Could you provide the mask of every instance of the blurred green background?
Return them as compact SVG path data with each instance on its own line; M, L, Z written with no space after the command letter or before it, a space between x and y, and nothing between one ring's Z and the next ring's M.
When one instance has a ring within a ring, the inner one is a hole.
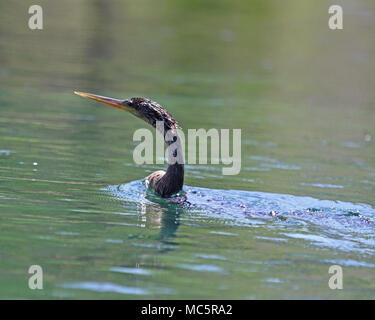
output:
M330 178L339 179L338 185L350 183L343 179L347 172L356 180L350 182L352 190L339 190L341 198L345 194L353 199L372 203L373 186L359 183L373 176L374 146L372 141L374 117L374 68L373 15L374 4L370 1L338 1L344 8L344 29L335 31L328 28L328 13L329 1L176 1L95 1L39 1L44 10L44 31L30 31L27 26L29 1L0 2L1 15L0 28L1 36L0 53L2 100L2 120L9 123L7 117L12 117L15 124L26 118L25 111L36 117L44 111L57 116L74 117L74 113L85 111L98 117L121 118L125 129L139 127L140 123L125 116L79 100L71 95L73 90L89 91L118 97L145 96L164 104L181 123L184 128L241 128L245 139L243 147L244 163L252 166L251 156L266 152L271 158L275 155L293 165L304 166L306 176L293 171L249 172L243 170L241 176L212 179L222 187L229 184L234 187L243 189L242 177L260 178L265 184L253 186L258 190L298 193L302 191L299 182L312 183ZM37 137L42 128L31 128L32 136ZM337 200L337 190L324 190L324 194L332 194ZM322 192L315 188L305 191L305 185L302 194ZM130 144L131 136L123 134L124 144ZM115 165L109 170L118 173L124 168ZM13 99L22 109L8 103L5 99ZM59 138L75 140L75 136Z
M264 0L245 1L149 0L125 1L114 0L12 1L0 0L0 243L0 279L4 284L0 288L1 298L46 297L114 297L95 293L78 295L54 289L58 283L82 279L94 275L104 281L121 282L103 271L117 263L132 267L148 257L165 272L155 281L140 282L140 287L169 283L176 293L173 297L229 298L336 297L326 289L326 280L321 287L298 283L298 289L288 282L264 288L257 271L237 270L236 254L252 254L251 247L259 261L295 261L286 254L301 254L292 276L303 275L313 283L319 275L326 275L326 265L309 270L317 254L339 255L340 259L361 259L362 253L323 252L296 243L264 249L261 240L248 239L248 229L236 230L243 242L203 238L205 228L225 228L221 222L208 220L200 228L187 224L180 228L180 249L164 256L163 268L152 259L160 251L144 254L145 247L115 245L107 238L124 241L121 235L138 235L140 228L130 225L114 230L116 237L108 235L107 223L123 223L123 217L111 213L123 210L129 214L128 219L140 219L140 204L121 209L123 205L101 189L109 185L120 184L142 178L159 166L136 166L132 159L132 133L145 125L131 115L83 100L72 94L76 90L121 98L144 96L159 102L169 110L184 128L242 128L242 170L238 176L222 176L220 165L187 166L185 183L189 186L223 189L258 191L311 196L316 198L375 204L375 109L374 105L375 1L334 1L344 9L344 30L329 30L328 23L330 1ZM210 254L224 255L226 248L238 248L227 256L228 269L234 272L226 282L222 294L212 285L222 278L208 279L200 273L189 276L191 286L181 280L187 275L163 270L177 265L202 242L216 247ZM42 293L29 291L24 284L28 266L37 263L50 266L49 285ZM372 296L373 268L365 269L352 289L343 293L343 297L360 297L361 290ZM28 27L28 7L34 4L42 5L45 29L32 31ZM266 271L269 276L285 272L284 267ZM171 297L156 290L151 297ZM259 235L275 232L270 228L266 227ZM126 283L139 280L121 279ZM301 256L310 254L306 262Z

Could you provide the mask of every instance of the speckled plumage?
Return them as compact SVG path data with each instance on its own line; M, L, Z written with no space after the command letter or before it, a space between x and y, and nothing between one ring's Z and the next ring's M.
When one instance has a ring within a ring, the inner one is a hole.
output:
M152 173L146 179L148 187L152 189L162 197L169 197L181 191L183 187L184 177L184 163L175 163L173 164L169 164L167 171L159 170ZM155 127L156 127L156 121L164 121L164 134L169 130L178 128L178 124L177 122L168 111L159 104L149 99L137 97L125 101L127 106L133 107L133 114ZM176 149L175 152L182 152L180 147ZM177 132L174 133L177 137Z
M156 126L156 121L163 121L165 126L165 131L176 128L178 128L178 123L167 110L158 103L154 101L144 98L140 97L136 97L124 101L129 106L134 107L134 114L148 123L154 127Z

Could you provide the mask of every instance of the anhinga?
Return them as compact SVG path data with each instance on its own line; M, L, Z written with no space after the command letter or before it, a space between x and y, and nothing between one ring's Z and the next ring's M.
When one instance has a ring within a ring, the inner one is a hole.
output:
M138 97L122 100L110 98L89 93L75 92L77 95L94 100L119 109L127 111L140 118L159 130L163 134L165 143L168 147L168 166L167 171L159 170L154 172L145 178L149 188L151 188L162 197L169 197L181 191L183 187L184 177L184 165L181 144L177 133L178 125L169 112L159 104L146 98ZM165 128L161 128L156 125L157 121L163 122Z

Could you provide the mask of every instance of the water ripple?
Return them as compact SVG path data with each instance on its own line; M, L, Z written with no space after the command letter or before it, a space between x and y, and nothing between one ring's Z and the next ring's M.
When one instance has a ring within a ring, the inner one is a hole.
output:
M133 202L151 205L158 203L167 206L181 206L184 211L189 214L189 220L185 223L190 223L210 220L224 223L225 225L255 227L266 228L285 236L303 241L308 241L313 245L332 248L336 250L349 251L355 251L369 254L374 252L374 245L375 241L374 228L375 209L371 206L366 204L329 200L323 200L310 197L250 191L232 190L223 190L184 186L188 202L184 203L172 203L167 199L162 199L152 192L147 190L142 179L119 186L110 186L104 190L110 192L117 199L127 202ZM209 231L213 234L234 236L238 233L215 231ZM288 240L276 236L262 239L283 242Z
M151 293L148 290L134 287L122 286L117 284L105 282L106 283L94 282L76 282L74 283L65 283L60 285L62 288L69 289L87 290L91 291L100 292L110 292L129 295L147 295Z

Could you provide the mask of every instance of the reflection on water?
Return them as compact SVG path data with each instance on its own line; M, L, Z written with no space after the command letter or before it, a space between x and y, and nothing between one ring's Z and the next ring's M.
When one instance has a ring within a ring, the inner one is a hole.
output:
M0 0L0 298L7 298L311 298L374 298L374 194L375 188L374 99L374 6L371 0L341 1L345 12L344 30L338 32L327 29L327 2L265 1L258 0L237 2L217 1L140 1L70 0L55 2L40 0L45 16L43 32L27 29L27 3ZM73 94L74 89L117 97L146 96L166 106L184 128L242 128L242 170L238 176L222 176L220 165L186 165L186 191L190 205L171 203L146 191L140 179L160 167L156 165L136 166L133 161L133 133L145 124L128 114L78 99ZM45 283L43 291L29 290L26 282L29 265L43 266ZM344 267L345 290L328 290L328 267L338 263Z

